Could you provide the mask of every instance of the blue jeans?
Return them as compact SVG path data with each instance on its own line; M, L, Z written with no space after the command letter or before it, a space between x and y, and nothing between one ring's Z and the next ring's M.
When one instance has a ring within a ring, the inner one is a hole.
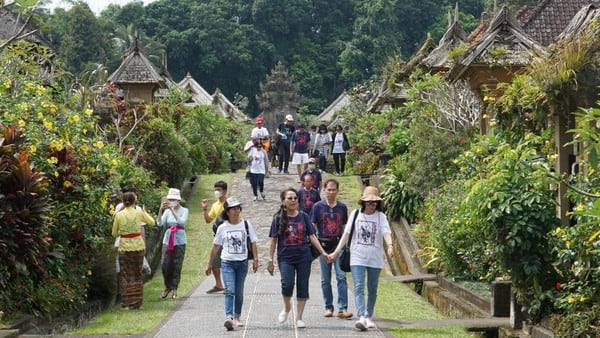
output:
M334 263L327 263L324 257L319 258L321 273L321 286L326 309L334 310L333 303L333 295L331 283L332 274L331 271L333 267L336 277L338 296L338 310L346 310L348 305L347 286L346 273L340 269L339 260L339 256Z
M352 265L351 270L354 286L354 291L355 303L359 317L372 317L377 296L378 282L381 269L357 265ZM366 308L365 305L365 297L364 293L365 281L366 276L367 284L368 298Z
M221 263L221 271L225 289L225 299L224 303L225 309L225 314L227 318L239 318L242 310L244 290L244 285L248 270L248 260L240 261L227 261L223 260Z
M291 297L293 294L294 284L296 284L296 298L299 300L305 300L309 298L309 281L311 270L311 262L291 263L283 262L279 261L278 263L281 277L281 285L283 297Z

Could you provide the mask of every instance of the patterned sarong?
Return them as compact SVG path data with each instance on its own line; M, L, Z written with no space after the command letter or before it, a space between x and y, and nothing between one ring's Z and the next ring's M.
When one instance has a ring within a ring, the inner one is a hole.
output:
M144 256L144 251L121 251L119 254L119 258L121 270L119 281L120 283L120 290L122 298L121 305L124 308L138 308L142 305L143 297L143 291L142 268Z

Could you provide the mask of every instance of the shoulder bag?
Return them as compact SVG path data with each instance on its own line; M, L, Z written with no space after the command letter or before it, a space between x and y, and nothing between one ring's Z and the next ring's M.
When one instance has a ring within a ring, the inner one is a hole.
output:
M350 264L350 246L352 238L354 232L355 224L359 211L360 210L356 209L354 215L351 225L351 229L350 233L349 238L344 248L340 254L339 261L340 259L340 269L345 272L349 272L351 271Z
M247 251L248 255L247 259L250 260L254 259L251 240L249 234L249 228L248 224L246 220L244 220L244 222L246 233Z

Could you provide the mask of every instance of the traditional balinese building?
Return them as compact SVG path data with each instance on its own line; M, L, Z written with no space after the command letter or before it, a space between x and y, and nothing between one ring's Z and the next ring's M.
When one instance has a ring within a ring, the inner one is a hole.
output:
M190 106L207 105L215 105L217 113L227 118L239 121L250 121L249 117L238 109L217 87L214 94L210 95L192 76L189 72L188 72L182 81L178 82L178 86L190 94L190 99L185 103Z
M493 97L499 97L502 93L498 88L498 83L509 83L515 75L530 63L534 57L540 57L548 54L548 50L525 33L516 19L511 13L507 6L503 6L487 27L485 31L454 64L447 74L447 78L451 81L465 80L483 103L484 96ZM489 129L489 119L480 119L480 128L482 133L486 133Z
M108 77L108 81L117 86L122 90L122 95L127 104L150 103L154 103L158 96L164 95L164 90L168 89L169 84L167 80L152 64L141 49L139 45L139 40L136 38L132 47L125 52L120 66Z
M347 106L350 102L350 95L344 90L334 101L319 114L317 118L318 122L327 125L329 130L335 125L340 123L338 114L340 110Z

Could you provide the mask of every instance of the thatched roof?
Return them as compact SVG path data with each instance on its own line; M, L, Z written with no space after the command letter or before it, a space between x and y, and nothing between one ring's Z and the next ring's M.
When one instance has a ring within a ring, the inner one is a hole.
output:
M469 67L478 65L483 66L491 66L496 65L507 68L518 68L527 65L535 55L541 56L547 54L547 49L532 39L524 32L514 16L512 16L507 6L503 6L497 15L490 23L488 28L478 41L470 47L451 70L449 76L452 79L459 79Z
M453 64L453 60L449 60L449 52L453 49L466 42L467 35L461 26L457 18L450 26L437 45L422 61L422 65L433 71L436 71L442 69L449 69Z
M26 22L25 18L19 16L19 14L10 10L10 5L0 5L0 41L9 39L16 35L20 37L23 37L28 41L40 44L47 47L54 48L50 40L47 39L39 30L32 21Z
M190 106L205 105L216 105L216 111L224 117L239 121L245 121L249 120L249 117L238 109L218 88L212 96L195 80L189 72L188 72L183 80L178 83L178 86L182 89L190 93L191 97L189 101L186 104Z
M598 0L543 0L534 6L525 6L517 12L516 17L520 22L524 32L533 39L545 47L556 42L558 36L565 28L578 11L585 6L595 3L598 4Z
M350 97L346 91L344 90L332 103L319 114L317 118L320 122L325 123L329 123L334 120L338 111L347 105L350 101Z
M126 52L125 57L118 69L109 76L108 80L116 84L157 84L163 88L167 86L165 79L153 65L140 49L137 38L132 48Z

